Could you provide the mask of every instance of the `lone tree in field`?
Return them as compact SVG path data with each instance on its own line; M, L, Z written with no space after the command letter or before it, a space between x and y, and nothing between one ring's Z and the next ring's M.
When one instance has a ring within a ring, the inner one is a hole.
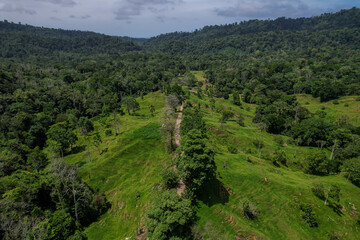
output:
M126 109L127 110L129 115L134 115L136 111L140 109L140 105L139 104L134 97L128 96L127 96L122 99L122 104L124 104Z

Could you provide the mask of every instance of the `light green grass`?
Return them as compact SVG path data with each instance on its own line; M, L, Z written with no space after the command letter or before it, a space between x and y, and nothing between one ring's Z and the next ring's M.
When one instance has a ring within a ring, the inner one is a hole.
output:
M143 100L138 99L141 109L137 112L137 116L118 116L121 122L120 127L121 135L105 137L104 131L108 128L114 130L112 126L113 116L99 118L95 123L96 131L100 132L103 139L101 147L102 151L107 148L107 151L100 155L98 149L90 143L91 136L86 140L80 139L80 144L87 144L87 149L81 153L70 155L66 159L70 164L80 164L80 174L85 181L94 189L101 193L104 193L111 204L111 208L100 219L89 226L85 231L89 239L124 239L127 237L134 240L136 236L136 229L144 225L146 210L149 206L151 198L152 187L160 181L159 171L170 161L171 156L164 152L164 146L161 141L159 120L162 114L162 110L164 106L165 98L161 93L158 92L145 96ZM150 104L155 106L155 116L151 116L149 109Z
M356 126L360 126L360 101L355 100L360 96L348 96L342 97L337 100L340 104L335 104L331 101L321 103L319 98L314 98L310 95L304 94L298 94L296 96L301 105L307 108L310 112L315 113L325 107L324 111L327 113L326 118L335 123L337 119L342 116L347 116L352 124ZM345 106L346 103L349 106Z
M315 148L296 146L289 137L281 136L286 144L278 147L274 139L278 136L261 131L256 124L252 123L252 119L255 114L256 105L244 103L242 107L231 104L230 100L216 99L215 109L211 111L209 99L205 96L201 100L192 94L188 101L200 105L208 131L209 139L208 144L216 152L215 159L221 182L230 194L228 200L222 203L218 201L216 186L208 186L207 192L198 203L196 227L206 239L233 239L237 236L247 239L316 239L329 239L330 234L334 234L343 239L360 239L360 227L350 215L354 213L353 207L360 209L360 189L352 185L343 175L316 176L305 174L301 170L305 156L314 152ZM96 147L91 144L91 135L86 139L81 136L78 145L86 144L87 148L82 152L68 156L66 160L72 164L80 164L80 175L90 186L106 196L112 206L99 220L85 229L87 236L91 239L136 239L136 229L144 225L146 209L150 207L152 187L160 181L160 170L171 162L171 156L164 152L164 146L160 137L159 129L165 98L160 92L146 95L143 100L138 99L141 108L137 116L118 116L121 122L119 135L106 137L104 133L106 129L113 129L113 116L99 117L94 121L96 130L102 135L101 155ZM321 182L327 187L336 182L341 188L341 204L345 207L340 217L329 207L323 207L323 201L315 197L311 191L311 187L314 182ZM308 203L312 205L319 223L319 228L310 228L302 218L299 207L301 203ZM221 108L228 108L244 117L245 127L241 127L233 119L220 126L219 122ZM255 204L260 211L259 219L253 221L243 218L241 204L246 199ZM279 147L285 151L288 159L288 166L275 167L270 160L275 150ZM260 151L254 144L254 140L264 141L264 146ZM149 105L155 105L155 116L150 116ZM238 151L235 155L229 152L229 146L235 147ZM308 105L315 105L315 100ZM349 104L350 109L354 109L353 105ZM222 167L226 161L226 168ZM268 181L264 181L265 176Z
M207 239L233 239L237 236L251 239L255 236L259 239L329 239L330 234L334 234L343 239L360 239L360 227L350 215L354 211L352 203L356 208L360 208L360 189L353 185L342 175L316 176L305 174L300 170L305 156L314 152L317 148L297 147L289 137L282 136L286 144L280 147L286 152L289 167L275 167L269 160L278 147L274 141L275 135L261 131L259 127L251 121L255 111L255 105L244 104L242 108L231 104L229 100L216 99L216 106L220 109L226 107L245 116L245 127L241 127L234 121L229 121L223 126L219 125L220 113L204 107L208 103L206 97L200 99L192 95L190 101L201 104L209 135L209 144L216 153L215 157L217 168L220 174L222 184L232 192L227 203L218 203L210 206L199 200L198 225ZM341 185L341 203L345 208L341 217L329 207L324 207L324 202L313 195L310 188L314 182L321 182L327 187L335 183ZM308 203L312 205L319 223L319 228L310 228L302 218L301 211L299 207L301 203ZM258 219L251 221L242 216L241 202L248 199L255 204L261 212ZM256 138L264 141L264 147L260 152L253 142ZM231 154L228 150L229 145L235 146L238 150L238 154ZM210 194L208 198L217 198ZM222 167L226 161L226 168ZM265 176L268 182L264 181ZM245 110L249 107L250 111Z

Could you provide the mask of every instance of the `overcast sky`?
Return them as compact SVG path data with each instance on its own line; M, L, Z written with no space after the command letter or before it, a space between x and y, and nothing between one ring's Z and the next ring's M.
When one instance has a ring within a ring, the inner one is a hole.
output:
M112 35L138 37L149 37L164 33L179 31L192 31L210 25L230 23L257 18L258 19L273 19L279 17L307 17L317 15L326 12L334 12L345 8L360 7L360 0L0 0L0 20L4 20L31 25L67 29L88 30Z

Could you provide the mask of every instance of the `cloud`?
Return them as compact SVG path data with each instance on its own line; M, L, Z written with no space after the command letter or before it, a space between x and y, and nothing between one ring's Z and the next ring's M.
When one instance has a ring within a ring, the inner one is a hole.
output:
M154 14L158 14L162 12L169 10L169 6L174 6L183 2L183 0L127 0L122 4L120 5L119 9L114 12L116 20L130 20L134 17L136 16L140 16L144 11L148 11Z
M54 4L65 6L71 7L77 4L76 3L74 0L35 0L41 2L45 2L49 3Z
M308 5L301 1L295 0L240 0L236 2L232 1L233 5L227 7L214 9L217 15L227 17L255 18L273 18L285 16L288 17L293 17L310 16L319 13L320 10L314 8L310 8Z
M0 5L0 12L6 12L10 13L13 12L23 14L33 15L36 14L36 11L29 9L25 9L25 8L21 6L17 6L13 4L9 3L5 3L7 4Z
M70 15L69 18L76 19L87 19L92 17L90 15L86 15L80 16Z

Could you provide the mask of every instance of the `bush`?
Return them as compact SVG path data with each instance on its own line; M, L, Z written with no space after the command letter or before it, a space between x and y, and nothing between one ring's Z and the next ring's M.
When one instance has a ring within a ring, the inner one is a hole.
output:
M314 182L316 183L313 183L313 185L311 189L315 196L316 196L321 199L325 199L325 192L323 184L318 182Z
M284 141L282 137L278 135L277 134L274 138L274 140L278 146L282 146L284 143Z
M339 101L338 100L334 100L333 103L334 105L338 105L339 103Z
M302 211L303 212L302 217L308 224L310 227L315 228L313 227L318 227L318 224L314 213L311 205L309 204L303 204L299 206Z
M256 207L255 205L251 203L247 200L245 201L244 201L242 205L243 211L244 216L249 219L252 220L257 218L260 213L260 212Z
M171 188L175 188L177 186L179 179L178 175L175 173L173 169L168 168L164 170L163 170L161 174L162 178L162 182L166 187L166 188L170 189Z
M275 152L273 157L272 158L273 164L277 166L280 164L278 163L280 163L286 166L287 164L287 160L285 152L283 150L277 149Z
M244 127L245 126L244 121L244 117L242 115L238 114L236 117L236 122L242 127Z
M306 157L306 171L311 174L320 175L325 173L328 172L328 166L329 168L328 160L324 152L320 151L318 151Z

